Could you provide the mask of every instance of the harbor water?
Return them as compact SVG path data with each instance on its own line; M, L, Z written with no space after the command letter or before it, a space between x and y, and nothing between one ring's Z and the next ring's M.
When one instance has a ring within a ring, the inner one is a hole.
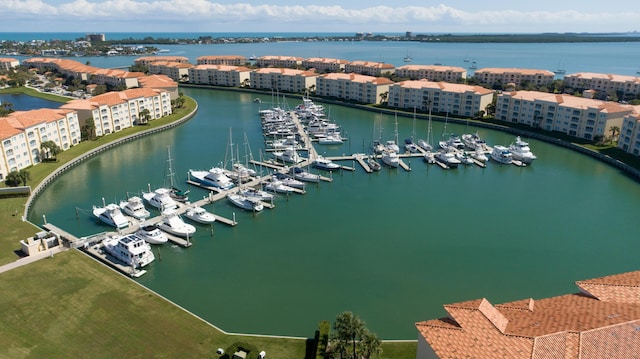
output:
M341 162L357 170L332 173L333 182L307 185L306 194L278 195L274 208L255 215L238 209L224 200L206 208L240 223L235 227L198 225L190 249L169 245L155 246L156 261L146 268L148 272L137 281L224 330L234 332L302 336L311 336L320 320L332 320L339 313L348 309L361 317L372 331L386 339L416 339L415 322L445 315L444 304L485 297L493 303L559 295L576 291L574 281L638 269L639 243L633 231L640 208L640 185L620 172L587 156L535 140L528 140L538 160L528 167L502 166L492 162L485 168L470 166L446 171L426 164L419 158L406 160L413 170L386 169L367 175L357 163ZM184 93L199 101L198 115L181 126L110 150L85 162L58 178L37 200L28 218L37 225L46 220L80 237L111 229L90 217L91 206L115 201L164 184L169 145L178 184L186 186L188 169L208 169L230 158L230 128L235 158L267 158L257 112L277 101L270 95L260 95L262 103L254 103L255 94L185 88ZM367 151L373 138L392 139L396 128L394 116L326 104L328 115L340 125L347 140L343 145L317 147L320 154L333 156ZM490 144L508 145L515 139L510 134L448 123L446 132L476 132ZM398 117L399 141L413 134L412 117ZM427 120L416 121L417 138L427 136ZM433 122L433 137L437 140L445 130L443 121ZM207 196L207 191L191 186L191 200ZM279 104L293 108L301 100L284 97Z

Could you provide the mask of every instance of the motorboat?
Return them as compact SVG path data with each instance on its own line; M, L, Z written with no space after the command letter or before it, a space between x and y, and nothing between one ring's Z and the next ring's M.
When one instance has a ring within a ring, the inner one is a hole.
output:
M373 144L372 148L374 153L377 154L381 154L385 148L385 145L381 143L382 142L376 140L376 141L373 142Z
M415 143L414 142L412 138L408 138L404 140L405 144L404 144L406 151L411 152L409 153L414 153L418 152L418 145Z
M478 161L483 162L487 162L489 159L483 149L478 148L474 151L470 153L471 157Z
M268 141L266 144L270 147L274 149L284 149L290 147L292 147L297 148L299 145L299 141L297 140L295 135L289 135L284 138L278 139L276 139L272 141Z
M317 168L320 169L329 171L338 170L342 167L341 166L322 156L318 156L314 161L313 159L312 165Z
M473 158L467 153L463 151L456 151L454 154L455 158L457 158L461 163L462 164L469 165L474 164Z
M296 150L292 147L288 147L281 151L275 151L272 153L275 159L283 162L292 163L299 163L303 161L303 160L298 154Z
M292 187L284 184L282 181L275 178L272 178L272 180L268 182L267 181L264 185L265 190L273 192L282 193L290 193L295 192L295 188Z
M263 210L264 206L261 201L254 199L249 198L237 193L231 193L227 195L228 200L233 204L243 209L258 212Z
M304 170L300 167L294 166L289 169L288 173L296 179L300 181L316 183L320 181L320 175L310 173L310 172Z
M298 180L294 178L290 175L278 172L272 176L272 178L280 181L284 184L290 187L301 189L304 189L305 185L306 184L302 181Z
M455 152L442 150L437 152L434 156L436 161L438 161L445 164L446 165L450 168L457 168L461 161L455 157Z
M491 153L491 158L495 161L502 164L511 164L513 160L513 155L509 150L507 147L500 145L495 145Z
M339 134L332 134L324 137L319 137L318 140L318 144L323 145L331 145L342 144L343 140Z
M246 177L250 176L253 177L257 175L257 172L253 169L249 168L246 166L240 163L234 163L232 166L232 171L241 174L241 177L248 176Z
M426 151L423 156L423 160L427 163L429 164L433 164L436 162L435 158L434 153L430 151Z
M238 190L239 194L252 200L263 201L271 201L275 198L273 194L263 190L252 187L243 187Z
M119 229L128 227L130 223L128 219L123 215L119 206L113 203L101 207L93 206L93 215L98 219L104 223Z
M418 142L418 146L424 150L427 151L431 151L433 148L434 147L425 140L421 139L419 139Z
M387 150L399 153L399 147L396 142L397 141L391 140L389 140L385 142L385 147Z
M381 159L384 164L388 166L393 168L397 168L399 165L399 157L397 153L397 152L390 150L386 150L382 152L382 156Z
M453 134L451 134L448 139L439 141L439 145L442 149L447 150L450 148L458 150L464 149L465 145L464 144L461 140L460 137Z
M199 206L195 206L191 207L188 207L183 215L188 219L203 224L210 224L215 222L216 218L214 214L209 212L205 209Z
M121 201L120 206L121 210L127 215L139 220L143 220L150 217L150 213L145 207L142 199L138 196L134 196L125 201Z
M381 170L381 166L379 162L374 158L371 156L367 158L367 164L371 170L375 171L379 171Z
M189 177L199 183L205 186L218 188L224 190L231 189L234 185L233 181L226 175L224 169L217 167L213 167L208 171L189 170Z
M170 196L170 189L161 187L152 192L150 191L142 194L143 199L150 205L160 210L171 209L175 209L178 207L178 203Z
M525 164L529 164L533 162L537 157L530 151L529 144L521 139L520 136L517 136L515 142L510 145L508 149L512 154L514 160L518 160Z
M168 238L166 234L161 230L157 227L153 225L147 225L141 227L135 234L139 237L143 239L150 244L163 244L167 242Z
M464 145L464 147L470 150L475 150L479 148L479 149L484 150L486 147L486 142L480 138L480 137L477 132L476 134L464 134L461 136L461 140Z
M177 214L175 210L164 210L162 213L162 220L155 225L162 230L170 234L181 237L187 237L191 236L195 233L196 229L193 225L185 223L183 219Z
M143 239L134 234L130 234L126 236L114 235L108 237L102 241L103 250L117 260L128 266L136 268L141 268L146 266L155 260L155 257L151 249L151 246Z

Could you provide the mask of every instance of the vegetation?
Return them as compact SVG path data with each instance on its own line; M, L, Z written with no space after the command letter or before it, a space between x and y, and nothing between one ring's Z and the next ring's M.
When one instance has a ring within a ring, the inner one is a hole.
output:
M337 316L333 325L334 332L331 333L329 346L326 352L327 357L331 358L348 359L370 358L375 357L382 353L381 340L367 329L365 324L359 317L348 311L345 311Z
M57 160L57 155L62 152L62 150L54 141L48 140L50 141L46 141L41 144L41 150L43 155L43 159L46 161L54 160L53 161Z

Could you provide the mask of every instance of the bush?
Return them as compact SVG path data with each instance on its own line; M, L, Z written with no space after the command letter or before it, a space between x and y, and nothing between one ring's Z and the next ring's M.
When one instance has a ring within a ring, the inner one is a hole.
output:
M319 337L317 345L317 353L316 358L320 359L325 358L326 354L326 350L328 343L331 325L329 321L324 320L319 323Z
M241 350L247 353L246 359L258 359L259 352L256 346L245 342L236 342L225 349L225 354L219 358L224 359L232 359L235 352Z

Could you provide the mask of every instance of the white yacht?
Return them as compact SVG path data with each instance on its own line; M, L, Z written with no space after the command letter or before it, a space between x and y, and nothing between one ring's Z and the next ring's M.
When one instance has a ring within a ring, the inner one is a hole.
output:
M436 162L435 158L434 153L430 151L426 151L423 156L423 160L427 163L429 164L433 164Z
M199 206L188 207L184 214L185 217L193 221L203 224L208 224L215 223L216 219L214 214L209 212L205 209Z
M128 227L130 223L129 221L122 213L119 206L113 203L101 207L93 206L93 215L102 222L119 229Z
M461 137L462 142L467 149L474 150L478 149L484 150L486 147L486 142L480 138L479 133L474 133L476 134L463 134Z
M406 139L405 140L405 150L411 153L415 153L418 152L418 146L413 140L413 138L408 138Z
M275 180L279 180L284 184L290 187L301 189L305 189L305 183L301 181L296 179L289 175L283 173L277 172L271 177Z
M322 156L318 156L312 163L313 166L319 169L331 171L340 169L342 167L341 166Z
M227 197L231 203L243 209L257 212L262 211L264 207L261 201L249 198L236 193L234 194L229 193Z
M150 205L160 210L169 209L175 209L178 207L178 203L170 196L170 189L166 188L159 188L152 192L150 191L142 194L143 199Z
M457 168L458 166L461 162L460 160L456 158L455 153L450 151L449 151L442 150L437 152L434 156L436 160L446 165L450 168Z
M390 167L395 168L399 167L399 157L396 151L388 150L388 149L384 151L383 150L381 159L383 163Z
M493 149L491 154L491 158L495 161L502 164L510 164L513 160L513 155L509 150L507 147L500 145L495 145Z
M275 159L281 161L291 163L299 163L303 161L303 160L298 154L296 150L292 147L288 147L281 151L275 151L272 153Z
M141 227L136 233L137 236L143 239L150 244L163 244L167 242L168 238L166 234L157 227L152 225L147 225Z
M451 134L448 139L439 141L439 145L442 149L447 150L450 148L459 150L464 148L464 144L460 139L460 137L453 134Z
M521 139L520 136L517 136L515 142L510 145L508 149L512 154L514 160L518 160L525 164L529 164L533 162L537 157L530 151L529 144Z
M474 162L471 156L467 153L463 151L458 151L454 153L455 158L459 160L461 164L469 165L474 164Z
M189 178L194 180L199 183L205 186L218 188L224 190L231 189L234 185L233 181L227 176L222 168L214 167L207 171L189 170Z
M237 193L251 200L260 201L271 201L275 198L273 194L263 190L252 187L241 187Z
M155 260L155 257L149 244L135 234L130 234L126 236L113 235L107 238L102 241L104 251L119 261L120 261L129 266L140 268L144 267Z
M320 176L303 170L302 168L296 166L289 169L289 174L299 181L310 182L316 183L320 181Z
M375 171L379 171L381 170L381 166L380 164L374 157L370 156L367 159L367 164L371 170Z
M385 142L385 148L390 151L392 151L398 153L399 151L399 147L396 142L397 141L391 140L389 140Z
M319 137L318 140L318 144L323 145L332 145L340 144L344 143L342 137L338 134L332 134L324 137Z
M183 219L173 210L164 210L162 213L162 220L156 224L157 227L166 232L180 237L184 237L191 236L195 233L196 229L193 225L185 223Z
M427 151L431 151L433 148L431 144L425 140L421 139L419 139L418 142L418 146L424 150Z
M478 148L473 152L471 153L471 157L481 162L487 162L489 159L483 149Z
M273 192L282 193L290 193L295 192L295 188L289 186L284 184L283 182L274 177L270 181L265 183L264 186L265 190Z
M121 210L127 215L139 220L143 220L150 217L150 213L145 207L143 202L141 198L137 196L133 196L126 201L121 201L120 206Z

